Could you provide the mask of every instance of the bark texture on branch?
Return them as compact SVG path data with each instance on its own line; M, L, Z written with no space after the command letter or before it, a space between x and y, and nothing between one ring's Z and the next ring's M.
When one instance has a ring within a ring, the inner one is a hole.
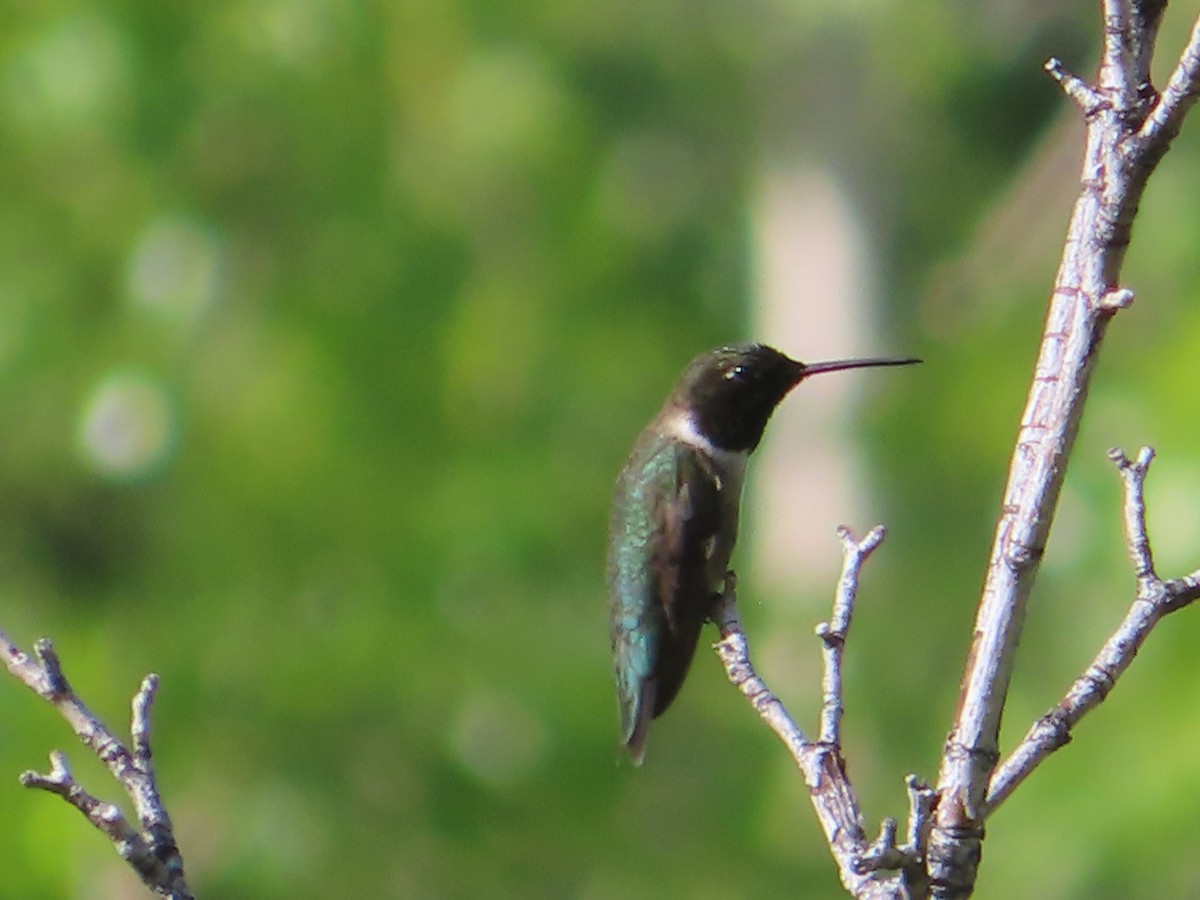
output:
M137 827L127 819L118 805L98 799L75 781L64 754L56 750L50 754L51 768L46 774L28 770L19 777L23 785L59 795L109 838L118 854L130 864L148 888L158 896L172 900L194 900L184 874L183 858L175 839L171 821L159 793L150 744L152 704L158 687L158 675L147 675L132 703L131 748L127 746L84 704L67 679L52 643L47 637L36 642L32 657L20 650L4 632L0 630L0 652L10 673L58 710L84 744L103 762L131 799L138 818Z
M1168 148L1196 94L1200 60L1200 21L1163 95L1158 95L1149 80L1151 55L1165 3L1104 0L1105 35L1101 66L1095 84L1088 84L1052 59L1045 68L1082 110L1088 126L1081 183L1049 307L1041 347L1011 463L952 730L947 739L937 784L938 804L929 850L929 869L935 897L957 898L971 895L977 875L989 789L1000 755L998 743L1000 724L1029 594L1043 553L1098 354L1107 327L1116 312L1132 303L1133 294L1120 286L1120 273L1134 218L1148 178Z
M764 722L781 738L804 777L814 809L836 861L843 886L855 897L876 899L922 897L928 892L922 863L932 810L933 792L911 775L906 780L911 807L904 842L898 842L897 822L886 818L875 841L868 840L859 802L848 776L841 745L840 723L844 714L842 660L852 620L862 565L883 540L885 530L879 525L857 542L844 527L837 531L843 547L843 566L830 621L817 626L816 633L822 643L824 666L820 738L812 742L753 668L739 615L732 573L713 616L722 636L714 647L731 682L741 691Z

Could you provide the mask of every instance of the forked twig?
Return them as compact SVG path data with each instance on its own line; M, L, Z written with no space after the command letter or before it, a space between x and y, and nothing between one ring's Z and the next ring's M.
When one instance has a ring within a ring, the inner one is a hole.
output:
M1151 447L1143 447L1135 460L1130 460L1118 449L1111 450L1108 455L1116 465L1125 485L1124 516L1127 544L1136 580L1136 595L1124 619L1080 677L1075 680L1059 703L1038 719L1016 749L998 768L989 786L986 811L989 815L1052 753L1069 742L1075 724L1104 700L1130 665L1155 625L1166 615L1184 607L1200 597L1200 569L1180 579L1167 581L1160 578L1155 569L1147 530L1144 483L1155 452Z
M784 742L808 785L810 797L838 867L843 886L856 897L898 898L922 895L924 847L931 820L933 791L909 775L910 815L904 843L897 843L898 826L893 819L884 820L878 839L868 842L859 803L848 778L840 744L840 724L844 711L842 659L856 601L861 567L885 536L882 526L872 529L862 541L855 541L847 529L839 527L838 534L843 546L843 566L830 621L816 627L823 648L824 666L820 740L810 741L781 702L754 670L737 609L735 581L731 573L713 616L722 634L715 648L730 681L744 694L760 717Z
M194 900L185 878L182 857L175 840L172 826L158 791L150 744L150 715L159 680L156 674L147 675L132 703L131 751L84 704L69 683L50 639L37 640L32 658L19 649L4 632L0 630L0 649L9 672L57 709L79 737L105 765L130 796L141 828L134 827L117 805L97 799L74 780L64 754L56 750L50 754L51 768L46 774L28 770L20 776L21 784L59 795L78 810L112 842L118 854L132 866L147 886L159 896L173 900Z

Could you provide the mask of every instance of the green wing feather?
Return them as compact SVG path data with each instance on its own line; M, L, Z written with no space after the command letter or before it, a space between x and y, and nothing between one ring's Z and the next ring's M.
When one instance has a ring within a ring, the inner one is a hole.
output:
M643 453L635 452L618 479L608 570L614 661L620 717L620 735L636 762L641 760L648 722L667 708L678 691L689 666L708 607L711 592L704 576L706 547L717 529L720 486L695 448L665 438L652 443Z

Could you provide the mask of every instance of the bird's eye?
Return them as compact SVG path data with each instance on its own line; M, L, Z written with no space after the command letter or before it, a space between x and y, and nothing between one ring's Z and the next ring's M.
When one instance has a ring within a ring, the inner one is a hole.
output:
M724 378L727 380L740 380L746 375L746 367L741 365L737 365L725 371Z

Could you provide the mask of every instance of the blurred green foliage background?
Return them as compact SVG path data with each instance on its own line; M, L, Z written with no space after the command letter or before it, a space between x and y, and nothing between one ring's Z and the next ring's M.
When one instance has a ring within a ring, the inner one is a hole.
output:
M704 652L678 705L655 729L645 770L617 764L602 566L609 488L631 440L692 353L752 333L754 266L750 203L765 166L801 158L834 175L860 215L879 282L875 347L829 347L827 357L877 349L926 357L916 377L891 379L848 427L870 461L869 491L892 535L870 566L849 657L849 762L871 820L904 813L903 773L933 776L951 713L1000 487L1078 174L1079 123L1039 66L1052 53L1086 73L1101 29L1095 4L681 0L599 3L570 0L220 0L208 3L2 3L0 8L0 626L24 646L51 634L77 687L111 725L126 729L129 700L146 671L162 674L155 733L159 773L195 888L202 897L835 897L839 890L799 777ZM1195 416L1200 150L1192 122L1147 191L1126 272L1140 299L1112 327L1018 663L1005 737L1009 747L1082 668L1125 610L1133 586L1120 535L1119 486L1103 451L1156 444L1150 515L1164 575L1197 566L1200 420ZM990 823L979 897L1196 896L1200 870L1186 849L1200 840L1200 701L1194 613L1164 623L1116 694ZM12 680L0 681L0 894L6 897L142 897L141 888L104 840L59 800L19 788L16 775L61 746L88 788L115 800L116 790L51 710ZM800 681L763 671L805 725L815 721L814 667ZM763 593L743 568L742 594L752 642L765 610L795 599ZM771 637L810 663L816 647L807 627ZM1164 60L1180 43L1190 10L1178 10L1163 36Z

